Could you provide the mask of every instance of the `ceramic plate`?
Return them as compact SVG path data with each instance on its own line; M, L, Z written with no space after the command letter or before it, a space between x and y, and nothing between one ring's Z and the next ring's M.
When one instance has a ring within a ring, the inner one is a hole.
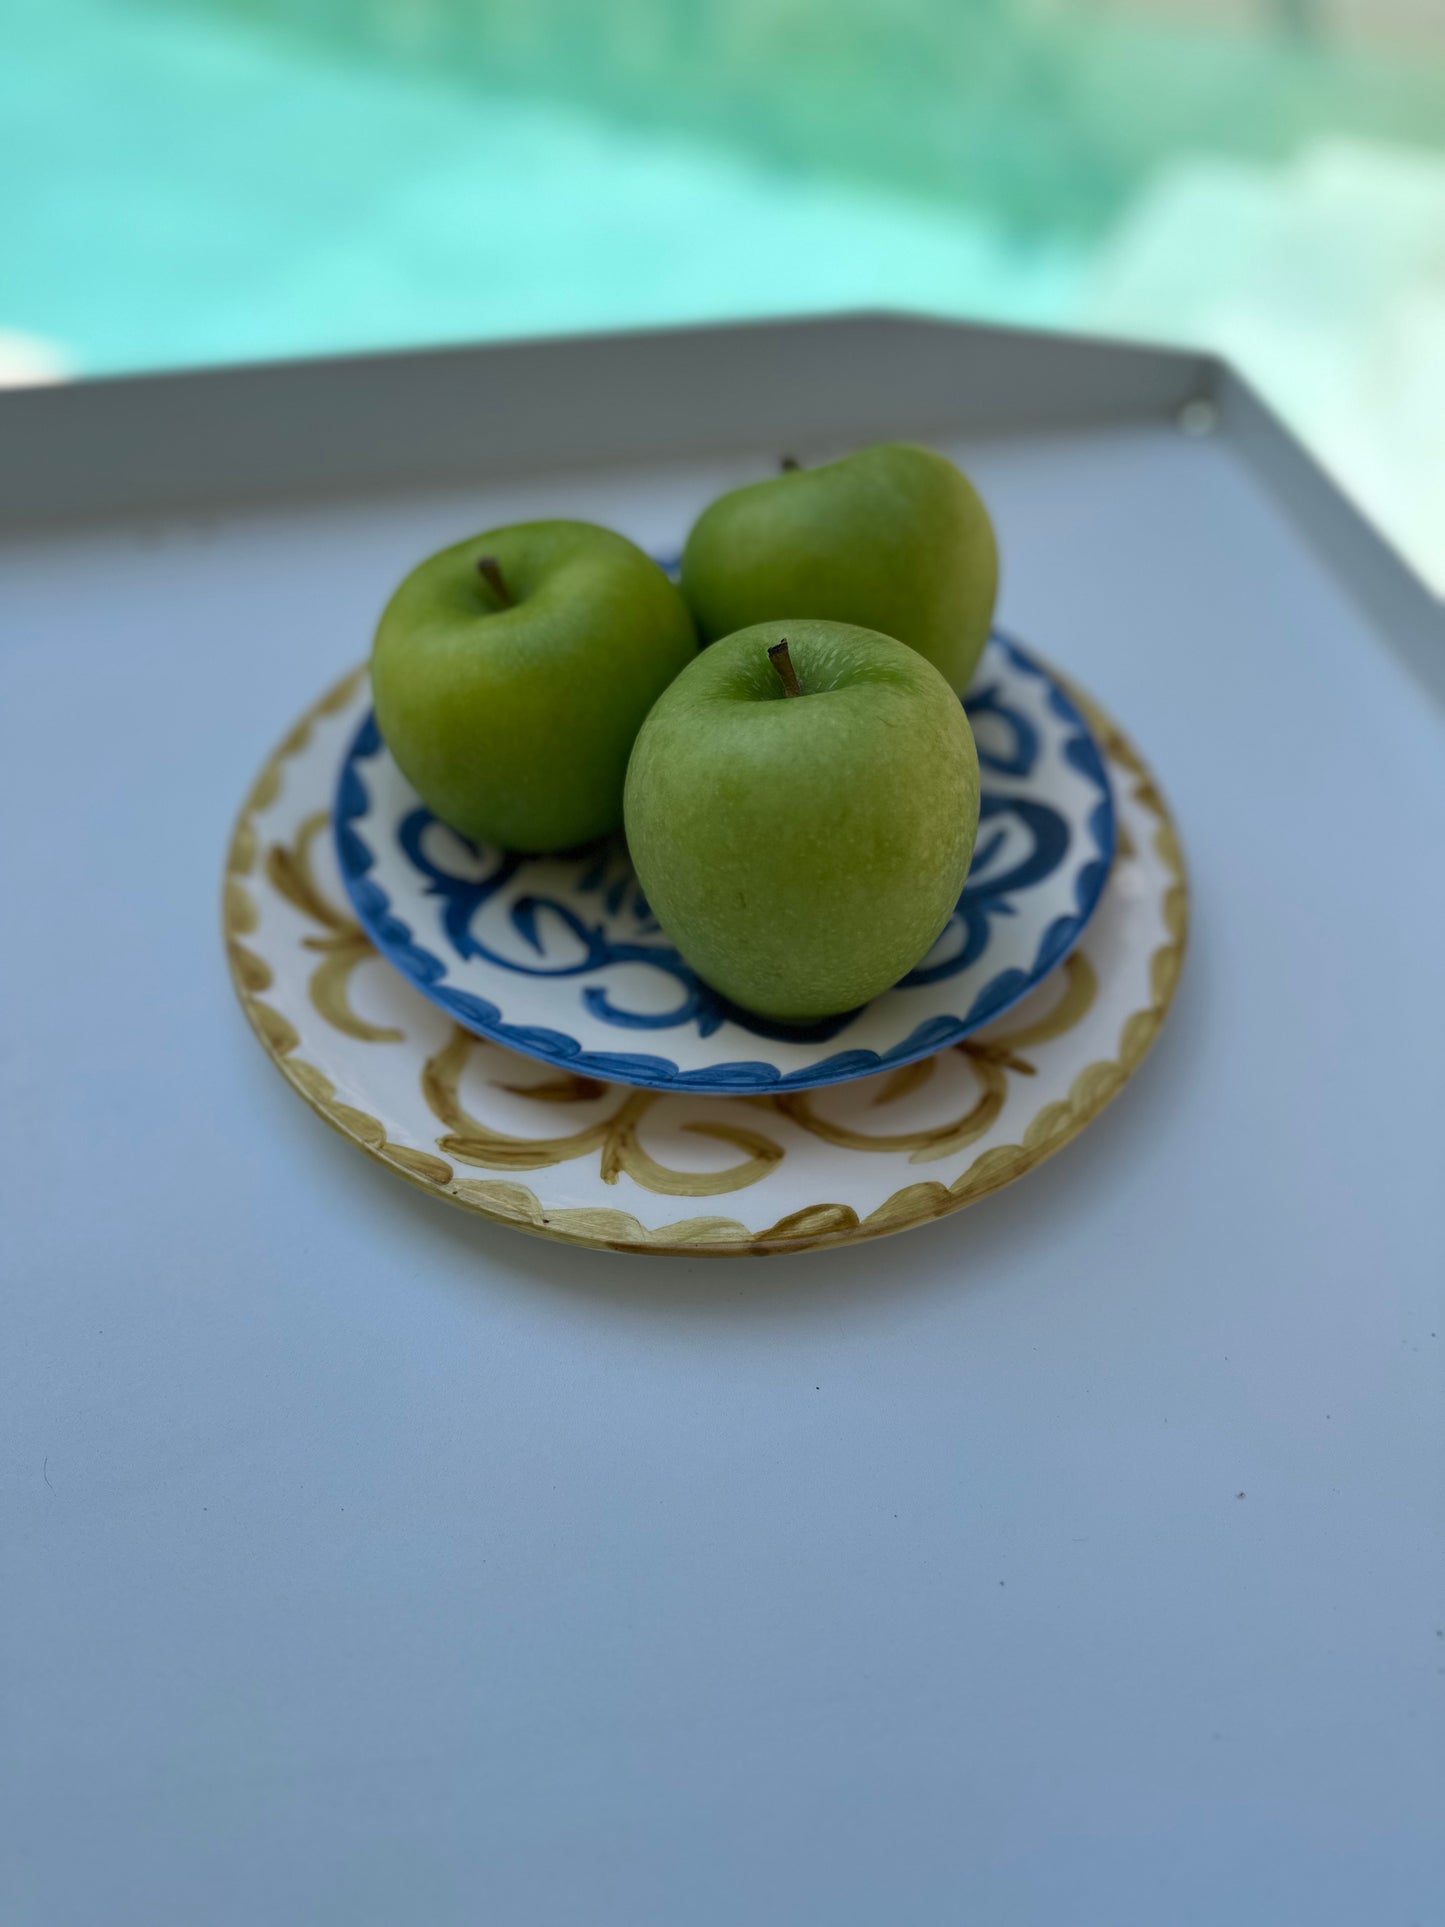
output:
M435 1195L512 1226L581 1244L639 1252L778 1253L848 1243L923 1223L969 1203L1032 1169L1077 1134L1121 1088L1148 1050L1170 1005L1183 951L1188 907L1181 856L1166 806L1128 741L1096 711L1088 712L1118 799L1117 853L1094 918L1067 960L1008 1013L941 1053L835 1089L728 1096L643 1090L546 1065L480 1038L383 962L346 904L330 832L336 766L367 712L366 678L360 670L300 720L254 782L230 847L225 893L225 931L236 988L256 1033L281 1072L317 1113L374 1159Z
M522 858L467 842L432 816L403 776L367 712L342 762L335 812L339 870L363 929L400 972L466 1030L576 1074L652 1089L723 1093L796 1090L844 1082L910 1063L965 1039L1029 994L1074 947L1097 905L1114 850L1114 807L1103 761L1085 718L1051 672L1018 643L994 636L965 703L979 744L982 816L972 868L957 909L932 952L899 984L857 1011L805 1027L775 1024L733 1005L698 979L651 916L620 837L566 858Z

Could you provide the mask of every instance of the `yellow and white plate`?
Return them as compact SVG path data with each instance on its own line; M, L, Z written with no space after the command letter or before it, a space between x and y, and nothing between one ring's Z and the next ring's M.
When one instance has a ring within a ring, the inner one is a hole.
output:
M224 927L236 990L263 1047L312 1108L367 1153L423 1188L494 1220L582 1245L645 1252L767 1254L854 1242L934 1220L1023 1175L1074 1137L1122 1087L1147 1052L1171 1003L1184 948L1189 905L1180 848L1167 807L1129 741L1092 705L1083 703L1112 777L1118 846L1102 900L1077 949L1022 1003L952 1048L893 1070L824 1089L725 1097L641 1089L564 1071L485 1040L458 1025L378 955L354 918L337 871L329 820L338 767L369 707L365 671L358 670L306 713L265 765L246 800L228 853Z

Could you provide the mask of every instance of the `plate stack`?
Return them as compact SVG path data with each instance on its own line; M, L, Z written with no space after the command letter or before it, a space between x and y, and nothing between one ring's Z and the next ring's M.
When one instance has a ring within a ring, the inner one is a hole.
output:
M430 815L391 757L373 721L366 671L356 671L297 723L259 774L229 848L224 920L235 985L259 1038L289 1081L337 1130L404 1177L485 1217L583 1245L646 1253L763 1254L851 1243L939 1218L1026 1173L1077 1134L1117 1092L1145 1055L1169 1007L1186 939L1187 893L1179 845L1166 805L1131 744L1101 712L1015 639L993 635L966 699L982 772L982 809L973 866L954 915L932 952L900 983L858 1011L801 1029L770 1023L723 1000L691 971L651 915L620 839L567 855L530 859L470 845Z

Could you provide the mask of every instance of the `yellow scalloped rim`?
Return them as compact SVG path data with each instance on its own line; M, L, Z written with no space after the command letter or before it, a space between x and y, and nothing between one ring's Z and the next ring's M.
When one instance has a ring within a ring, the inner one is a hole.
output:
M632 1254L694 1256L765 1256L855 1244L927 1223L968 1205L1026 1174L1078 1135L1119 1092L1147 1055L1173 1002L1187 943L1190 899L1182 850L1171 814L1145 763L1118 725L1075 685L1068 686L1110 761L1129 772L1134 798L1155 820L1154 847L1174 881L1165 893L1163 912L1168 938L1151 957L1151 1003L1131 1014L1122 1027L1116 1057L1091 1063L1075 1078L1067 1098L1045 1104L1029 1123L1019 1144L992 1147L949 1186L933 1180L902 1187L862 1220L847 1204L819 1202L756 1232L730 1217L694 1217L650 1230L629 1213L604 1206L548 1210L528 1187L510 1180L458 1178L445 1158L390 1141L382 1121L337 1099L331 1080L296 1053L301 1040L290 1020L263 999L273 979L269 964L244 943L260 921L247 884L261 857L254 817L280 796L287 762L306 748L316 721L347 706L366 673L364 666L344 677L301 717L263 766L242 807L229 846L223 891L222 924L233 983L244 1011L270 1059L313 1111L368 1156L423 1190L497 1223L572 1244Z

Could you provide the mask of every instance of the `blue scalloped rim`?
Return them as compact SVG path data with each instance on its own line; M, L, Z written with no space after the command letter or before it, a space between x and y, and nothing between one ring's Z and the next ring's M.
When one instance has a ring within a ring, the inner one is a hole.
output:
M1043 934L1030 972L1010 968L985 984L963 1017L932 1016L899 1044L886 1052L857 1049L837 1052L809 1068L785 1074L767 1062L743 1060L686 1072L661 1055L585 1051L578 1040L553 1029L508 1024L489 1000L448 986L445 961L417 942L409 925L393 912L388 894L370 875L375 858L353 826L370 808L370 797L359 765L384 747L373 713L369 711L343 761L333 814L336 847L341 876L360 923L380 952L411 982L466 1029L529 1056L579 1074L649 1089L731 1094L810 1088L847 1082L895 1068L954 1045L1016 1004L1062 961L1079 940L1100 899L1115 855L1116 829L1112 792L1104 762L1087 722L1048 669L1012 639L995 630L992 640L1004 647L1015 669L1048 683L1050 709L1077 732L1063 746L1068 762L1099 789L1100 797L1087 822L1098 853L1081 867L1075 880L1076 913L1056 919Z

